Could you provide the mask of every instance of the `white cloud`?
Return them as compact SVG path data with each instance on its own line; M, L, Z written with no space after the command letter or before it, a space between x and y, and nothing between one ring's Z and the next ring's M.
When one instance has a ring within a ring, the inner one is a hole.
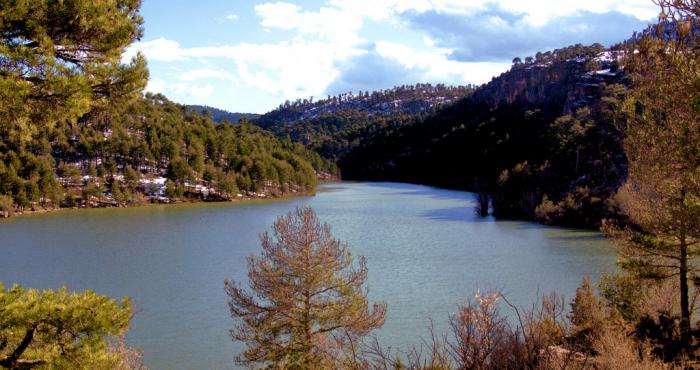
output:
M167 89L166 88L166 83L163 81L159 79L151 78L148 82L145 90L154 93L158 93L165 94Z
M176 74L176 78L182 81L191 81L203 79L215 79L227 81L237 83L237 78L231 73L222 69L212 69L202 68L200 69L190 70Z
M149 79L146 87L146 91L163 94L167 96L172 94L197 98L210 97L214 92L214 87L210 84L200 85L183 82L168 82L159 78Z
M166 62L223 59L233 61L231 70L227 71L204 68L178 74L175 79L186 81L207 78L214 78L241 82L279 97L287 99L322 95L328 86L338 75L337 65L351 57L364 53L361 47L364 40L358 36L363 23L362 15L347 15L339 8L331 5L314 12L303 11L299 6L283 2L259 4L254 9L261 18L261 25L266 28L288 30L294 32L294 36L285 41L259 44L243 43L232 45L208 46L187 48L182 46L176 41L163 38L137 43L131 46L125 54L124 59L128 59L138 51L143 52L149 61ZM170 86L171 90L180 91L174 86Z
M492 76L500 74L510 67L510 63L504 62L461 62L447 59L451 50L447 49L434 48L429 51L417 51L401 44L389 42L377 42L376 47L376 53L382 57L393 61L415 72L420 72L423 81L453 81L464 84L468 83L481 84L489 81Z
M319 8L310 9L285 1L261 3L253 7L260 21L260 31L286 31L289 36L281 41L262 43L243 42L214 46L184 47L176 41L163 37L134 44L124 53L123 60L127 61L141 50L151 62L186 65L190 68L175 74L158 76L149 82L148 91L186 95L200 98L212 95L214 87L210 84L197 84L202 81L220 80L234 86L243 85L281 100L325 95L327 89L338 78L345 63L370 51L405 68L425 81L443 81L447 83L482 83L503 71L510 63L461 62L451 59L451 49L436 47L444 44L426 34L417 36L417 45L383 41L382 33L375 33L372 40L364 40L364 26L367 21L376 22L384 27L408 27L401 15L425 13L429 11L458 15L478 14L494 4L508 12L525 14L523 21L537 28L555 18L583 11L599 13L618 11L644 20L653 18L657 11L653 3L642 0L544 0L538 1L500 0L327 0ZM494 16L489 22L497 25L507 21ZM233 22L240 17L232 13L223 17Z
M212 95L214 91L214 89L212 85L208 84L204 85L191 85L187 87L187 89L186 93L192 96L197 97L208 97Z
M186 58L182 53L179 43L175 41L166 39L161 37L157 39L145 42L138 42L131 44L122 57L122 61L126 61L130 60L140 51L149 59L167 62L179 61Z
M296 31L298 38L319 38L337 44L348 46L361 42L358 33L363 24L364 14L348 12L341 8L334 6L323 6L316 12L302 11L299 6L284 2L258 4L254 8L257 15L262 19L260 24L264 27Z
M130 48L125 57L129 57L138 51L142 51L148 60L161 62L188 61L200 59L222 58L234 61L235 70L229 71L206 69L199 69L181 73L175 76L176 79L187 81L206 78L215 78L236 81L240 78L243 82L276 95L292 98L305 97L312 95L319 96L324 92L325 88L337 75L335 64L352 56L361 54L362 50L356 48L352 45L338 45L326 42L298 39L291 42L282 42L275 44L248 44L187 48L183 48L176 41L161 39L136 44Z

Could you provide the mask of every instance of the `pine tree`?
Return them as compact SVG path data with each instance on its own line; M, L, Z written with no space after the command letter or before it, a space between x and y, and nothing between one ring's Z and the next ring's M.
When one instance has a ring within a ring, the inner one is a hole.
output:
M601 336L606 328L607 320L607 316L604 303L595 293L591 284L589 276L585 276L581 285L576 291L576 295L571 303L571 311L568 317L572 325L571 330L571 337L580 350L589 351L592 349L592 343Z
M232 316L240 322L231 333L233 339L244 342L247 346L247 350L236 358L238 363L246 365L257 363L296 368L331 368L339 366L338 361L351 361L358 348L359 341L373 330L382 326L385 318L386 308L385 303L375 303L370 311L367 296L367 289L363 288L367 275L366 260L361 256L356 267L346 244L332 237L330 226L319 221L311 208L305 206L278 218L272 227L273 235L266 233L261 236L263 250L261 257L249 256L248 277L251 291L244 290L240 284L227 280L225 286Z
M89 0L55 1L43 0L30 2L12 0L3 3L3 10L0 14L0 29L2 33L0 52L3 62L0 68L0 138L20 146L48 125L61 121L73 121L93 108L112 98L133 94L145 86L147 75L144 58L139 54L129 65L121 64L121 56L127 46L142 35L142 20L139 14L140 0Z
M628 51L627 67L632 83L630 97L625 103L628 122L624 147L629 163L628 180L619 193L623 209L635 226L616 232L622 238L624 259L622 266L639 278L656 280L674 278L678 281L681 316L680 325L682 341L690 345L690 322L689 281L700 282L693 260L700 252L700 130L700 51L697 46L700 39L697 31L700 18L700 5L694 0L660 0L662 11L659 26L651 29Z
M70 293L64 288L56 291L48 290L24 289L17 285L7 289L0 282L0 367L11 369L27 369L39 366L47 368L115 368L120 359L118 354L111 352L107 349L106 336L114 336L122 334L127 330L132 311L128 299L120 303L89 291L82 293Z

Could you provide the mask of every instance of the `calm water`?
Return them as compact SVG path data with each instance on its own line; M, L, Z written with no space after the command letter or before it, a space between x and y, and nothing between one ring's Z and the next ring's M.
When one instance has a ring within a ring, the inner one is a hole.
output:
M529 306L540 292L555 290L570 297L586 273L596 280L601 272L614 269L615 252L598 233L540 226L532 223L482 219L475 216L473 194L412 185L389 183L354 183L325 185L316 196L279 201L239 204L206 204L118 209L69 211L0 221L0 280L7 284L19 283L27 287L56 288L64 285L75 290L91 289L115 297L130 296L137 310L128 340L144 350L146 364L153 369L218 369L235 368L232 358L241 347L229 340L228 329L232 326L223 289L224 278L244 279L246 271L246 255L260 252L258 234L269 228L276 217L299 205L313 205L321 219L331 224L336 237L348 241L354 254L366 256L368 261L370 297L388 302L388 320L379 334L381 344L392 347L418 343L432 317L438 330L443 330L449 313L476 290L501 289L518 305Z

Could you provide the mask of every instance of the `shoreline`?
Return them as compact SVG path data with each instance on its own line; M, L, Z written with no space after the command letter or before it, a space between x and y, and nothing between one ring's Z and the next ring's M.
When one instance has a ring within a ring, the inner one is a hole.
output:
M270 196L262 197L246 196L235 198L231 200L214 200L210 201L194 199L189 199L173 201L168 203L160 202L146 202L137 204L99 207L61 207L49 209L27 210L20 213L15 213L8 217L0 217L0 223L4 220L10 220L18 218L24 218L35 217L41 215L82 210L116 209L133 208L143 208L147 207L160 206L198 204L237 204L250 203L258 201L275 201L293 198L315 196L320 185L336 183L341 181L324 181L317 184L313 190L293 193L288 193L278 196Z

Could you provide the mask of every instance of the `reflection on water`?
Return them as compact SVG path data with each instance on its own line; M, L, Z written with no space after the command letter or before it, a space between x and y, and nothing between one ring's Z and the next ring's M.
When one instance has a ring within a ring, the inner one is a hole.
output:
M614 269L615 252L598 233L547 227L531 223L480 218L474 213L474 194L413 185L388 183L325 184L315 197L237 204L227 203L145 207L141 208L71 211L0 221L0 280L32 287L55 288L65 285L75 290L92 289L115 297L130 296L138 310L128 340L145 351L147 365L154 369L234 368L233 355L242 348L228 339L228 329L232 326L223 289L224 278L245 279L247 255L260 252L258 234L269 228L276 217L298 205L313 205L321 219L331 224L336 237L348 242L354 254L368 257L370 298L387 301L389 308L387 322L378 335L382 345L393 347L419 343L432 317L438 330L445 330L447 315L476 289L502 289L517 305L528 306L536 299L536 293L556 290L570 297L586 273L596 280L601 271Z

